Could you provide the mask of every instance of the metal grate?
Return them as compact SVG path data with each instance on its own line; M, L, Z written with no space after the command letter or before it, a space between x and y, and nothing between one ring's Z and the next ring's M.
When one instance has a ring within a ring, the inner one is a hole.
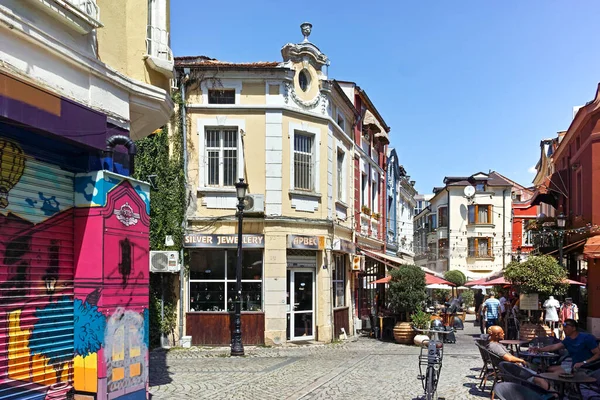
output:
M229 129L225 130L206 130L206 154L207 176L207 184L210 186L234 186L237 174L237 152L238 142L237 138L238 134L237 129Z
M294 136L294 189L307 190L313 191L313 147L314 137L310 135L296 133Z

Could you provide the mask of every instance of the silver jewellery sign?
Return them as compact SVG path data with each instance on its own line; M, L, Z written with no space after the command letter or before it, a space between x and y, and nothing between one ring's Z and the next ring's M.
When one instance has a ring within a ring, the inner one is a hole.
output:
M238 241L238 234L186 234L184 237L184 247L189 248L233 248L237 247ZM244 248L264 248L264 235L260 234L243 234L242 239L242 244Z

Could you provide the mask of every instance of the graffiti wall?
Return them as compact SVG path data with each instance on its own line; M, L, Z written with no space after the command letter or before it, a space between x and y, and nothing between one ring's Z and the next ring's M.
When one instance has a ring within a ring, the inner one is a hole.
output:
M23 399L44 399L65 398L67 394L80 392L98 399L146 398L148 359L148 267L149 189L144 183L104 171L79 174L46 161L14 139L2 137L0 131L0 398Z

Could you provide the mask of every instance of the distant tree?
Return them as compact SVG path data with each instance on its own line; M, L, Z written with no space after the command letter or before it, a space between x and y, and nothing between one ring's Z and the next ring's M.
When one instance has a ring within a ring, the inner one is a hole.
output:
M466 282L466 277L463 272L462 272L458 270L449 270L451 271L447 271L444 275L444 279L456 285L457 286L463 286Z
M412 265L402 265L391 273L392 278L389 285L387 296L392 308L397 312L404 312L411 314L420 309L425 301L427 297L426 291L425 274L418 266Z
M518 262L514 261L508 264L504 273L504 279L519 287L523 293L539 293L545 295L561 295L565 294L568 288L567 277L567 273L565 269L559 265L556 259L550 256L544 255L540 256L529 256L525 262Z

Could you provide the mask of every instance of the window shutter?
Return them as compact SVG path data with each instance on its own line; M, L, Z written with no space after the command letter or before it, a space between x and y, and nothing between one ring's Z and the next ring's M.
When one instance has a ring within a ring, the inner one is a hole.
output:
M488 205L487 208L488 206L488 219L487 223L491 224L492 222L493 224L492 213L492 205Z
M488 257L492 257L492 245L493 243L492 238L487 238L488 244Z
M476 257L480 256L479 255L478 238L475 238L474 241L474 256Z

